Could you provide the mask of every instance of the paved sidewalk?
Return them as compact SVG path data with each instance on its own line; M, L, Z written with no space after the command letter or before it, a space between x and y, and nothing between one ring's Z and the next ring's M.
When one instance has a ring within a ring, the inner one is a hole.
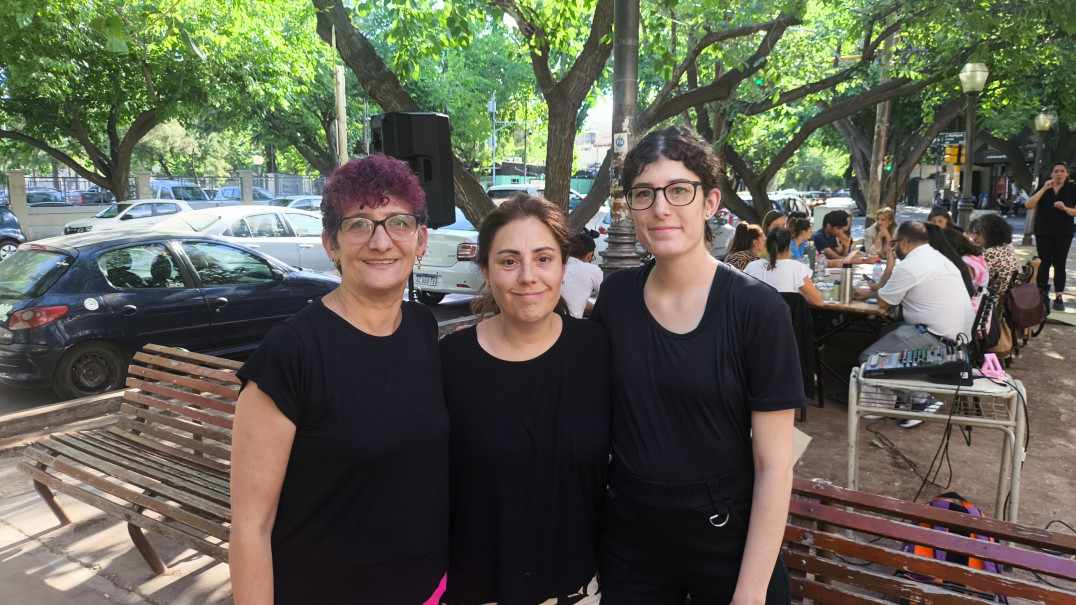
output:
M19 458L0 459L0 587L0 601L6 605L75 605L134 604L172 605L232 602L228 566L191 550L186 550L155 534L147 532L147 536L170 569L165 575L155 576L133 545L123 523L63 495L57 497L74 523L63 528L35 491L29 477L15 468Z

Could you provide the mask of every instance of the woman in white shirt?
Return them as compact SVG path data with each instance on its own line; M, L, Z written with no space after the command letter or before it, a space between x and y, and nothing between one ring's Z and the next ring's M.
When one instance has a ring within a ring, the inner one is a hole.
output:
M889 208L882 208L877 211L875 223L869 227L864 231L863 244L863 248L869 255L880 256L884 257L886 253L886 246L888 241L892 240L896 229L895 212Z
M766 283L781 292L798 292L805 297L809 304L819 306L823 304L822 297L812 282L810 268L802 263L791 258L791 246L792 238L789 230L783 227L779 227L772 230L766 237L766 248L769 259L777 259L773 267L768 259L759 259L748 264L744 270L745 273Z

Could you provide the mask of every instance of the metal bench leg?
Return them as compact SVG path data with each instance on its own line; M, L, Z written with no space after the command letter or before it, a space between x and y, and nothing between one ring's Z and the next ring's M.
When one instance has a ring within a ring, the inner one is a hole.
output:
M33 481L35 489L39 494L47 505L57 518L61 526L70 524L71 520L56 500L54 495L50 489L44 484L36 480Z
M144 534L141 528L131 523L128 523L128 532L138 550L155 573L159 575L167 572L167 567L155 551Z

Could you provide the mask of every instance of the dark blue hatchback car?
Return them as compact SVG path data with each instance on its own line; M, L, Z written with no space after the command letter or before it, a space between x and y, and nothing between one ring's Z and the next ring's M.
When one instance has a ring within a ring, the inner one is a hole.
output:
M253 350L271 327L337 287L339 277L295 268L249 249L209 236L122 233L113 231L56 237L21 245L19 252L0 262L0 382L17 386L50 386L62 398L81 397L123 387L129 357L149 342L217 355L237 354Z

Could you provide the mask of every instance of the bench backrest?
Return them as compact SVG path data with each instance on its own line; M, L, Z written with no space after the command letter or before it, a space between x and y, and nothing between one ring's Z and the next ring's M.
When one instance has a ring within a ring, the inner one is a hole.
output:
M136 354L129 368L127 386L132 388L125 392L118 427L158 442L165 442L169 452L177 456L226 473L230 462L232 425L240 384L235 372L242 366L241 362L214 357L156 345L148 345Z
M919 582L895 575L898 570L942 579L986 593L1014 596L1044 603L1076 603L1076 592L1028 579L1040 575L1072 581L1076 580L1076 562L1069 557L1076 553L1076 537L991 519L803 480L795 479L790 507L790 522L786 527L784 557L792 575L793 595L820 603L843 602L885 602L859 598L849 601L847 595L883 595L908 601L981 604L983 600L949 591L936 582ZM999 574L902 551L904 541L1007 565L1023 572ZM996 538L994 543L958 535L960 531ZM918 523L951 528L949 532L923 527Z

